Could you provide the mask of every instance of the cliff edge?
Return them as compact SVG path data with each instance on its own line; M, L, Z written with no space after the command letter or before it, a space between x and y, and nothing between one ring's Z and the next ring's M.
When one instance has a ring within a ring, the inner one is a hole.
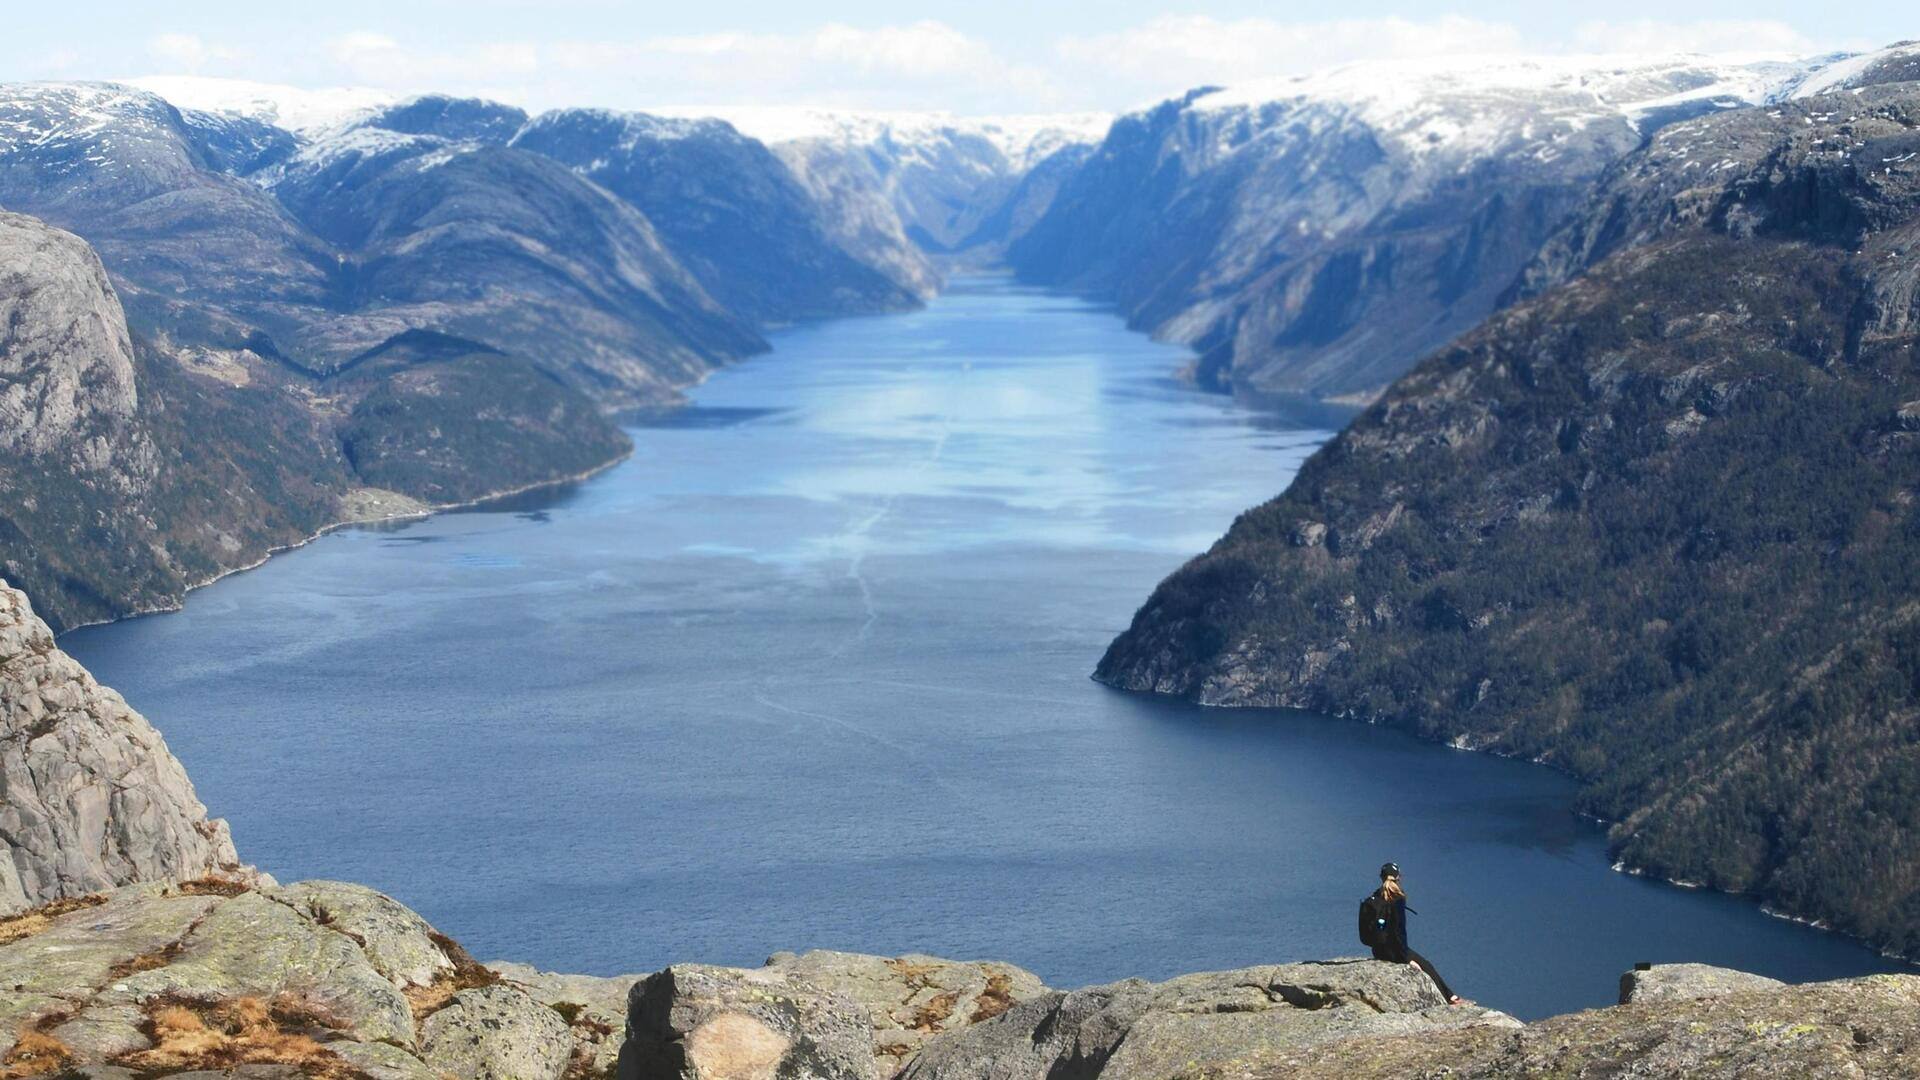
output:
M83 667L55 646L48 626L34 615L25 595L0 581L0 914L135 882L189 879L213 873L244 876L224 821L209 818L184 770L154 728L113 690L100 686Z

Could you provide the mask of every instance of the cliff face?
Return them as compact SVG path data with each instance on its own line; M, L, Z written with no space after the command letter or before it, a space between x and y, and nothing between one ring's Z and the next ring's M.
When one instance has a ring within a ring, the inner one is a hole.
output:
M32 611L23 594L0 581L0 915L133 882L190 879L213 873L242 873L224 821L209 819L184 771L155 730L116 693L97 684L80 665L54 646L50 630Z
M1920 324L1920 89L1902 83L1692 121L1669 129L1609 177L1591 217L1574 222L1550 251L1596 253L1593 267L1500 315L1419 366L1308 463L1286 495L1244 514L1217 545L1164 582L1099 664L1097 677L1115 685L1226 704L1295 706L1388 720L1433 738L1549 762L1587 779L1582 808L1615 821L1612 846L1628 867L1745 893L1904 952L1920 949L1920 706L1913 666L1919 591L1920 359L1914 348Z
M1423 356L1480 322L1563 217L1578 208L1601 172L1665 123L1768 96L1800 74L1791 66L1599 57L1360 64L1312 76L1228 90L1205 89L1119 120L1086 164L1067 180L1045 215L1010 247L1009 260L1024 279L1078 289L1115 300L1136 326L1200 351L1193 375L1201 384L1255 399L1302 396L1368 402Z
M136 406L133 349L117 300L97 256L79 239L21 215L0 212L0 381L0 452L40 456L61 455L78 467L96 471L111 466L116 446L110 432L133 416Z

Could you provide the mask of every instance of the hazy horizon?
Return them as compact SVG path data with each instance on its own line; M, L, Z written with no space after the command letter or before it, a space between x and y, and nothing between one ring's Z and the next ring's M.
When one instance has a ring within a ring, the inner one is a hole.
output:
M1467 54L1658 52L1811 54L1878 47L1917 33L1908 14L1890 4L1864 5L1843 36L1805 4L1619 3L1580 16L1494 0L1457 4L1442 11L1395 3L1346 4L1334 18L1322 8L1225 2L1196 7L1131 2L1025 8L1005 3L926 3L907 9L847 0L798 13L763 3L725 1L687 10L637 12L603 0L567 0L550 6L500 0L457 5L441 0L402 4L340 3L321 11L279 11L221 0L183 11L108 4L108 12L49 9L18 15L0 51L0 78L130 80L185 75L248 80L309 90L364 88L401 96L434 91L491 98L534 110L577 104L620 108L805 106L836 109L938 111L965 116L1061 112L1124 112L1202 85L1244 83L1359 60Z

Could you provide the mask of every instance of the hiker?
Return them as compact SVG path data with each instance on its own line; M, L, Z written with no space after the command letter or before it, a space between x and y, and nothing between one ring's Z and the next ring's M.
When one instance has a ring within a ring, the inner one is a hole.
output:
M1369 946L1375 959L1406 964L1426 973L1450 1005L1466 1005L1466 1000L1453 993L1431 962L1408 946L1404 914L1411 911L1400 882L1400 868L1390 861L1380 868L1381 887L1361 901L1359 927L1362 943Z

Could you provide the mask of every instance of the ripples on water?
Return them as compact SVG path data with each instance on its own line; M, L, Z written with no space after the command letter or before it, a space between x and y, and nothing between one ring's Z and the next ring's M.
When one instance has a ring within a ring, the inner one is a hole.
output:
M635 429L635 457L591 481L394 528L344 530L193 595L184 612L73 632L62 643L158 723L247 857L285 880L326 875L391 891L480 954L599 974L647 970L678 960L755 965L773 950L818 947L1011 959L1060 986L1354 952L1353 910L1383 859L1400 861L1415 901L1414 940L1465 994L1528 1017L1610 1002L1618 972L1638 960L1703 960L1805 980L1888 968L1868 951L1723 898L1609 873L1600 832L1569 814L1570 785L1548 770L1427 745L1364 725L1289 713L1209 710L1106 690L1086 675L1160 577L1213 541L1239 511L1279 491L1328 432L1300 429L1173 383L1181 352L1130 333L1108 312L1074 301L982 280L961 285L919 314L820 323L779 334L775 352L714 377L689 408Z

